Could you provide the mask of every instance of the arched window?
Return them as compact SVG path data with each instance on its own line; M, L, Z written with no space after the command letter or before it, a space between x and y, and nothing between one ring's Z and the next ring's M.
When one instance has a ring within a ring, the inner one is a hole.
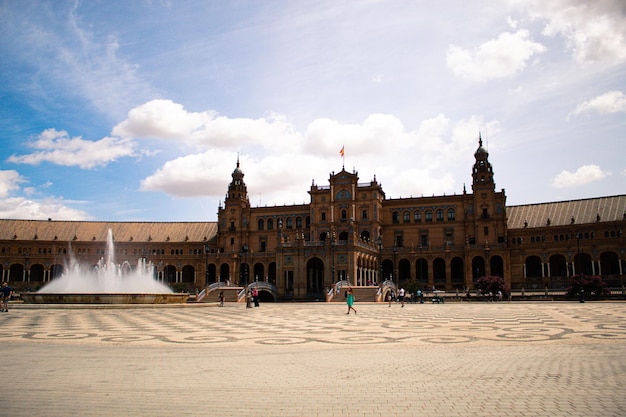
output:
M293 227L293 218L289 217L286 220L286 228L288 229L292 229Z
M421 211L420 210L416 210L414 213L414 222L417 223L421 223L422 219Z
M301 229L302 229L302 225L303 225L302 219L301 217L297 217L296 220L296 228Z
M273 218L272 220L271 218L267 220L267 230L273 230L274 228L274 223Z
M445 220L444 219L443 210L441 209L437 209L436 212L436 220L437 222Z
M447 220L450 221L455 221L456 217L455 212L455 210L451 208L452 209L448 209L447 214Z
M405 211L404 213L403 211L403 223L410 223L410 213L409 211Z
M399 223L399 213L396 211L395 210L392 214L392 223L397 224Z
M337 194L337 200L349 200L351 197L351 193L345 190L340 190Z
M431 210L427 210L425 213L425 221L428 222L432 222L433 220L433 215Z
M258 230L264 230L264 221L263 219L259 219L258 222Z

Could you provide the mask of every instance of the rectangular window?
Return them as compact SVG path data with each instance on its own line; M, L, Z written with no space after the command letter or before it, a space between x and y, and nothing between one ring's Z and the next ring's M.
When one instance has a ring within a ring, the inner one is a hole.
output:
M324 212L322 213L321 214L321 220L322 222L326 221L326 213Z
M368 218L368 214L367 210L363 210L362 213L362 220L367 220Z
M487 236L489 235L489 229L488 227L484 227L484 235Z

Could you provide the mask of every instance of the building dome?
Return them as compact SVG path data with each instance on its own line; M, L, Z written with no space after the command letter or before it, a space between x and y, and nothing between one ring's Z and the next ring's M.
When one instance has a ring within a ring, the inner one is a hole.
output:
M488 152L486 150L483 146L481 135L479 133L479 146L474 155L476 159L484 159L488 156Z
M242 179L244 176L244 174L240 166L239 158L238 157L236 167L232 174L232 177L235 179Z

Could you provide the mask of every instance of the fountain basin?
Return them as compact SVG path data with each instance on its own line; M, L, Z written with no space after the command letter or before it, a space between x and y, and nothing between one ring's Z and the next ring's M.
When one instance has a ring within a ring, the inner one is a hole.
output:
M189 293L174 293L152 294L130 293L49 293L26 292L19 294L24 303L31 304L181 304L186 303L189 297Z

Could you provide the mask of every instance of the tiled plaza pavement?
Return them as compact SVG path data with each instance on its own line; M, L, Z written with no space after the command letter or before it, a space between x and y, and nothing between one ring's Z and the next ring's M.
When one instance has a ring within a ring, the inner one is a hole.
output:
M338 303L263 304L257 309L246 309L242 304L228 304L223 309L209 305L114 308L70 308L66 306L14 306L9 313L0 313L0 350L4 366L0 396L0 416L488 416L625 416L626 412L626 303L515 302L511 303L462 303L397 305L356 303L358 314L345 315L346 306Z

